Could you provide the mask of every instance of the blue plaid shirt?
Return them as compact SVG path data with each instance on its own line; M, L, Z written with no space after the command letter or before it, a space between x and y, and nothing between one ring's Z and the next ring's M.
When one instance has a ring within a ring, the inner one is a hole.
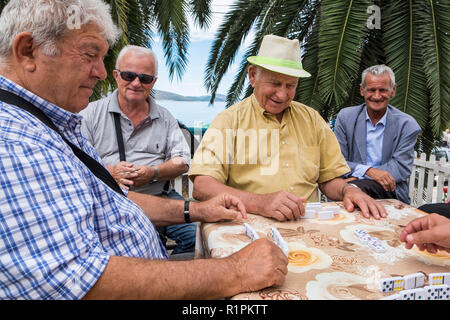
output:
M111 256L124 256L154 259L166 259L168 255L154 227L146 215L136 204L113 191L100 180L75 156L70 148L59 135L29 113L17 107L0 102L0 299L80 299L89 291L101 275ZM41 109L54 123L66 138L102 164L97 152L82 135L80 130L81 116L66 111L48 102L10 81L0 76L0 88L15 93Z

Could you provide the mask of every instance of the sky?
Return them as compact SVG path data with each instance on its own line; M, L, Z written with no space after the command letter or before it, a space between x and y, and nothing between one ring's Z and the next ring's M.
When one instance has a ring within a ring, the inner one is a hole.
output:
M191 34L188 55L189 62L180 82L175 75L172 81L170 81L168 69L166 66L161 41L155 38L156 41L152 44L152 49L158 57L159 64L158 79L154 89L167 91L187 96L196 96L209 95L204 87L204 73L209 54L214 38L216 32L221 23L225 13L229 10L230 6L234 1L226 0L212 0L212 13L213 11L212 21L209 30L201 30L195 27L193 23L190 23ZM246 44L252 39L247 39L243 46L237 55L233 63L222 80L217 93L226 94L231 84L238 69Z

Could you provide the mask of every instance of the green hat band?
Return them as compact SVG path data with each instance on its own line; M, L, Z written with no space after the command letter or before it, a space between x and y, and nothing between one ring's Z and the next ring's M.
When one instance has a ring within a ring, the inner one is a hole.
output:
M266 57L259 56L255 56L257 57L254 57L253 61L261 64L265 64L294 69L303 69L302 66L301 62L297 61L279 59Z

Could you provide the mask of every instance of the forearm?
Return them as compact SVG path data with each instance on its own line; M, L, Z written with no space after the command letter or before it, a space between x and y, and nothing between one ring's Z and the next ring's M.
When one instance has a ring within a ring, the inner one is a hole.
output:
M184 223L184 201L180 200L176 200L144 194L134 192L130 191L127 197L138 205L147 215L154 225L159 226L165 226L175 224ZM192 212L195 206L195 203L190 203L190 212ZM191 220L195 222L195 215L191 213Z
M337 201L342 201L343 199L343 189L346 184L347 184L343 179L339 178L336 178L329 181L319 184L319 187L322 193L324 193L326 197L332 200Z
M257 213L261 210L258 205L258 200L261 195L260 195L245 191L236 189L226 185L218 181L214 178L209 176L197 176L194 181L193 197L200 201L204 201L209 199L219 194L224 192L232 195L238 198L243 202L247 212L253 213Z
M239 293L239 283L234 271L232 259L220 259L177 261L164 261L112 256L101 276L95 285L83 299L215 299L232 296Z
M167 161L157 166L158 170L158 180L160 181L164 181L172 179L177 177L187 172L189 168L183 158L179 157L178 157Z

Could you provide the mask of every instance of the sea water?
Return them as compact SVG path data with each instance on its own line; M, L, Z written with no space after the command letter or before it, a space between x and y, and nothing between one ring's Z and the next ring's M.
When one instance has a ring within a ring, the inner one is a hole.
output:
M217 114L225 110L226 102L216 102L210 106L208 101L182 101L162 100L158 100L157 103L162 106L169 110L174 117L188 127L194 127L195 124L201 121L205 125L210 124L211 122Z

